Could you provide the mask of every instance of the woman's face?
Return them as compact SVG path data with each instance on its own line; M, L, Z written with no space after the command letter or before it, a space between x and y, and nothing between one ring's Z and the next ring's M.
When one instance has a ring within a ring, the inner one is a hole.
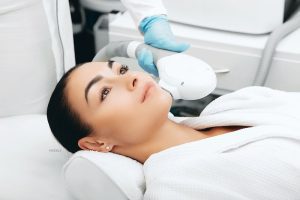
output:
M167 120L167 115L171 106L172 100L171 95L159 87L157 83L147 74L142 72L130 71L127 67L115 62L111 63L103 62L91 62L83 65L74 71L69 78L66 89L66 94L72 109L79 114L80 118L91 126L93 131L89 136L90 141L98 141L112 146L117 145L126 147L128 145L138 145L150 139L152 135L159 126ZM80 148L91 149L86 146L79 143Z

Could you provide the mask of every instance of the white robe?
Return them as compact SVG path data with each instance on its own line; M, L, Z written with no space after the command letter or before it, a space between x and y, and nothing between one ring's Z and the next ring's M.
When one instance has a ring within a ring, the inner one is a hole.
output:
M143 199L160 200L177 199L197 200L201 199L210 200L241 200L245 199L258 200L266 199L279 200L286 199L293 200L300 199L300 93L285 92L262 87L248 87L218 98L206 107L199 117L182 119L176 117L172 119L197 129L219 126L241 125L252 127L242 129L221 135L188 143L173 147L152 155L144 164L144 170L147 188Z

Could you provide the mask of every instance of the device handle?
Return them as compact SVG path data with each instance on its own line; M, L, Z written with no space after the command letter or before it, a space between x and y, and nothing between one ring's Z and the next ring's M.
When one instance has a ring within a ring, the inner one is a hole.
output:
M143 43L135 41L119 41L115 42L112 42L108 44L103 48L99 51L93 59L93 61L98 61L98 62L102 61L105 62L109 60L114 57L137 58L139 53L144 49L147 49L151 51L153 56L154 62L157 65L158 60L164 57L176 54L176 52L169 51L167 50L159 49Z
M159 49L143 43L136 41L132 41L128 44L127 51L128 57L136 59L142 50L145 49L149 50L152 54L153 56L154 64L157 65L158 60L164 57L176 54L177 52L170 51L162 49Z

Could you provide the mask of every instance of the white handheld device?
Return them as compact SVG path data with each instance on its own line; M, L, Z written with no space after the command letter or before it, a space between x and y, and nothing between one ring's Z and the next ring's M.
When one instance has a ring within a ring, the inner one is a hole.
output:
M144 48L148 49L152 52L155 64L158 70L159 78L159 85L170 93L174 99L194 100L203 98L212 92L216 88L217 80L214 70L206 63L199 59L184 53L178 53L155 48L145 44L135 41L128 41L124 42L115 42L109 44L98 52L92 61L107 61L115 56L122 57L137 58L138 53Z

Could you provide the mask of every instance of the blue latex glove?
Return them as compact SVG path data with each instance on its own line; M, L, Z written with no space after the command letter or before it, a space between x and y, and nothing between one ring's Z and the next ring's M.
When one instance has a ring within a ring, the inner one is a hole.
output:
M171 30L166 15L158 15L157 16L153 16L145 18L140 24L139 27L140 31L144 34L144 41L145 43L154 47L171 51L177 52L181 52L186 50L189 48L189 44L174 41L176 40ZM151 51L144 49L138 56L138 60L139 64L144 70L157 76L158 76L158 73L154 63L153 62L153 57Z
M144 48L144 49L141 50L137 56L138 60L138 64L146 71L158 77L158 71L154 63L153 55L152 55L151 51Z

